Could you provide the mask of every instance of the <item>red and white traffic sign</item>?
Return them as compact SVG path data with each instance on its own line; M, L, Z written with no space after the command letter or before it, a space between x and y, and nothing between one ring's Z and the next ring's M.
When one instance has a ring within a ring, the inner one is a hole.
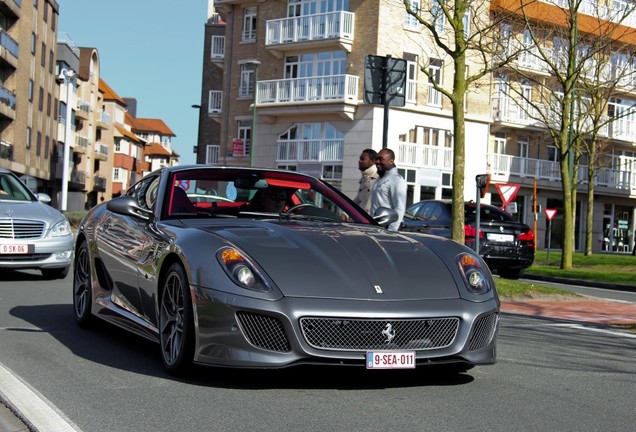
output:
M520 184L496 184L495 186L497 190L502 201L502 207L506 207L515 199L518 192L521 186Z
M545 211L546 216L549 221L550 221L553 219L557 212L557 209L552 209L546 208Z

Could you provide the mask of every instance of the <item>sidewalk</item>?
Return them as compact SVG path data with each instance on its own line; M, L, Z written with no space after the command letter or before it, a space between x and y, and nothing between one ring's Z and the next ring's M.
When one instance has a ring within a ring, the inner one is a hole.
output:
M631 303L586 297L561 298L554 300L545 298L537 299L513 299L501 298L501 312L537 316L594 325L602 325L626 327L630 325L636 327L636 303Z

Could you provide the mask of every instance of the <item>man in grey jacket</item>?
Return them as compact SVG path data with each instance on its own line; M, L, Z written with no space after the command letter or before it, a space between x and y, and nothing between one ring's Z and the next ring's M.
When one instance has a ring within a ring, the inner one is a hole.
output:
M388 229L394 231L398 231L404 215L406 207L407 187L406 182L403 177L399 174L394 162L395 156L393 151L385 147L377 153L376 166L380 177L374 184L372 190L372 199L371 212L372 216L379 207L388 207L398 212L398 220L390 225Z

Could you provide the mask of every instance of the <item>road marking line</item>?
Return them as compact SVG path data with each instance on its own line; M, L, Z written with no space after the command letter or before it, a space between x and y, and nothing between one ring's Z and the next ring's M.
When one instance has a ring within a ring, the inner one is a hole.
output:
M561 324L553 324L550 326L561 327L565 327L569 328L586 330L588 331L601 333L614 335L615 336L619 336L628 338L632 338L636 339L636 334L626 332L600 328L595 327L591 327L579 324L559 323Z
M15 408L19 415L22 421L34 427L37 432L82 432L79 428L69 423L59 414L57 409L43 396L38 394L34 391L16 375L15 375L0 362L0 399L11 407Z

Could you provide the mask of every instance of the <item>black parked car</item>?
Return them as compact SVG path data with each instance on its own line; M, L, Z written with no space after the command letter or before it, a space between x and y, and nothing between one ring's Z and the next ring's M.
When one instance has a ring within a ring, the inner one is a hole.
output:
M492 271L496 271L501 277L515 279L520 277L524 269L532 265L534 258L534 233L528 225L518 222L509 214L495 206L481 203L479 238L479 252L489 266ZM427 233L447 238L451 238L452 200L424 200L410 206L405 213L401 230L406 231ZM476 220L476 202L465 202L465 244L475 250Z

